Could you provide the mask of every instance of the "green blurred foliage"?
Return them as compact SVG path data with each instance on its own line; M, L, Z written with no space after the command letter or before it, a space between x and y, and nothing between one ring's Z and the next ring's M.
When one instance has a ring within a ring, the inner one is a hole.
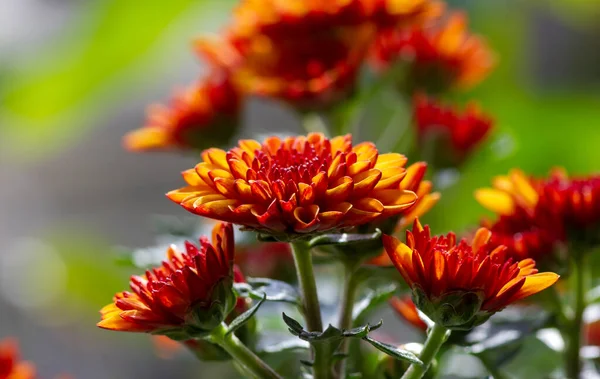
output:
M36 157L40 153L51 151L53 147L61 147L60 143L73 141L102 117L102 112L122 99L145 91L158 81L157 75L164 71L169 62L175 62L173 69L180 67L181 63L193 55L189 47L193 38L204 32L216 29L220 20L224 20L232 1L206 0L202 1L174 0L166 4L160 0L145 1L142 7L139 3L111 0L96 2L89 2L76 9L77 14L71 24L65 26L58 40L47 43L43 49L32 54L30 59L14 67L6 67L2 77L3 84L0 88L0 125L6 125L0 131L8 145L28 154L24 158Z

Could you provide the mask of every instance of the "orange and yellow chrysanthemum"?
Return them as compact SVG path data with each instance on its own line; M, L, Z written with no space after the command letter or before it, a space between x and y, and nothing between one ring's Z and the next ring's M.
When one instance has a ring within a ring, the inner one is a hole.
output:
M175 339L188 339L210 331L222 321L236 305L236 299L231 289L233 281L233 264L234 254L233 229L231 224L217 224L213 230L212 243L205 237L201 237L199 248L187 241L185 251L180 252L172 245L167 252L167 258L160 267L149 270L143 276L132 276L130 282L131 292L126 291L116 294L112 303L104 307L101 311L102 320L97 324L101 328L120 331L143 332L166 335Z
M36 372L35 368L31 363L20 360L17 342L11 339L6 339L1 341L0 342L0 379L32 379L36 378Z
M492 188L479 189L475 193L475 197L483 206L499 215L496 221L486 223L494 233L493 243L506 245L512 254L521 258L529 257L536 258L550 255L558 243L570 243L577 239L579 244L583 243L594 244L599 243L594 236L600 221L600 176L569 177L563 169L554 169L548 177L535 179L527 177L521 170L513 170L506 176L499 176L494 179Z
M379 68L386 68L399 61L408 63L411 67L407 85L409 90L424 90L434 92L439 92L449 88L467 89L477 84L489 74L495 63L493 56L486 44L480 37L469 34L467 30L467 16L461 13L453 13L446 20L435 25L421 25L411 28L397 28L380 34L372 49L371 58L374 65Z
M413 291L413 299L417 307L435 322L449 328L462 329L469 329L482 323L494 313L517 301L541 291L555 283L559 276L552 272L539 273L535 267L535 262L531 259L515 261L507 257L504 246L497 247L492 250L489 244L491 232L484 228L478 230L470 245L466 240L457 241L453 233L443 236L432 237L428 226L424 227L416 220L412 230L407 232L407 240L406 245L394 237L384 235L383 241L386 251L396 268Z
M289 137L283 140L277 137L267 138L262 144L253 140L241 140L238 146L227 152L219 149L208 149L202 155L203 161L194 168L182 173L188 186L167 193L169 198L191 212L201 216L242 225L258 231L288 238L355 226L401 214L416 202L417 196L413 191L402 189L402 182L406 175L405 165L406 157L398 153L379 154L374 144L367 142L353 146L350 134L329 140L317 132L307 136Z
M148 118L145 126L129 133L124 137L124 144L127 149L137 151L175 149L189 149L202 150L211 146L226 144L236 131L241 110L242 95L234 86L228 73L215 69L201 81L186 89L177 93L173 98L169 106L157 104L150 106L148 110Z
M419 20L433 13L430 0L411 0L399 2L395 0L243 0L235 10L232 22L219 37L199 39L196 45L198 52L211 63L225 68L232 73L236 83L246 92L255 95L280 99L299 109L326 108L345 98L353 91L357 75L377 31L382 24L406 23Z

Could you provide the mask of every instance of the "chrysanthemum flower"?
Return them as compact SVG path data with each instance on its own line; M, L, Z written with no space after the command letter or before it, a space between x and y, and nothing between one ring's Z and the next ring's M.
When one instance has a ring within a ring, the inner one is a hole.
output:
M455 166L461 163L474 149L480 143L484 140L491 130L493 122L489 116L481 112L476 103L469 103L463 113L451 107L427 98L424 94L419 94L414 98L413 115L420 149L434 152L433 161L440 166Z
M36 376L36 371L34 367L31 363L20 360L19 355L17 341L10 339L7 339L0 341L0 379L34 379Z
M146 271L145 275L131 277L130 285L132 292L122 292L115 295L113 302L101 310L102 319L97 325L102 328L119 331L144 332L166 335L174 339L183 340L205 334L221 323L235 306L236 298L232 291L234 250L233 241L233 229L231 224L217 224L213 230L212 243L205 237L200 238L200 248L186 242L186 251L180 252L173 246L169 248L166 259L160 267Z
M374 144L367 142L353 146L350 135L337 137L330 140L317 132L306 136L290 137L283 140L277 137L267 138L263 144L253 140L241 140L238 146L227 152L219 149L209 149L202 154L203 162L182 174L188 186L167 193L169 198L191 212L201 216L242 225L248 228L287 239L364 224L398 215L415 203L417 197L415 192L400 188L406 173L404 166L407 160L403 155L395 153L379 155Z
M417 329L421 331L427 331L427 325L420 317L418 313L418 309L412 300L410 296L401 296L403 297L393 296L389 302L393 310L403 319Z
M220 145L227 143L236 130L239 121L242 99L240 92L235 88L229 76L225 71L213 70L203 80L176 94L173 98L169 106L156 104L151 106L148 111L148 118L145 126L131 132L124 137L124 144L127 149L135 151L174 149L189 149L202 150L211 146Z
M495 63L493 56L486 44L480 37L469 34L467 30L467 20L466 15L459 13L453 13L446 20L432 27L428 25L423 25L410 28L399 28L380 34L372 49L371 58L373 64L376 68L385 69L397 62L407 62L410 66L409 81L404 89L411 92L416 89L438 92L451 88L466 89L475 85L488 75Z
M283 32L278 37L262 34L239 37L232 31L226 32L224 37L198 39L196 46L198 51L214 63L228 68L232 71L235 82L245 92L253 95L278 99L287 103L300 110L318 109L327 108L344 99L353 91L356 77L361 65L373 33L373 28L369 25L349 26L334 30L307 29L307 26L282 24L289 27L297 26L298 30L293 32ZM285 39L287 34L292 34L295 38Z
M517 301L541 291L555 283L559 276L552 272L538 273L533 259L514 261L506 256L504 245L491 250L489 246L491 232L484 228L479 229L470 245L465 239L457 242L456 237L452 232L445 236L432 237L428 225L424 229L416 219L412 232L407 230L407 245L393 237L384 235L383 241L386 251L397 269L413 291L413 299L417 307L435 322L445 327L455 329L470 329L484 322L494 313Z
M493 182L493 188L478 189L475 193L475 197L483 206L499 215L498 221L485 223L494 232L493 243L506 245L509 249L509 253L521 258L539 258L550 255L559 243L569 244L574 243L593 246L599 242L595 236L600 224L600 176L569 177L564 170L554 169L547 178L528 178L519 170L512 170L509 175L496 177Z
M553 210L543 207L538 207L542 181L528 177L520 170L514 169L507 175L498 176L493 179L493 187L480 189L475 192L475 197L480 204L499 215L498 219L494 221L484 220L483 225L492 231L491 244L495 246L503 245L507 247L507 253L517 259L545 259L551 256L557 243L564 238L563 226Z

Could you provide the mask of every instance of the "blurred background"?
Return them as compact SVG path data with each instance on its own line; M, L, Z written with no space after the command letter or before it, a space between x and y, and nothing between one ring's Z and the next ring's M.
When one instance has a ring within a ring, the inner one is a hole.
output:
M198 377L198 364L185 352L168 361L157 358L148 336L111 333L96 329L99 308L110 301L112 294L125 288L131 269L117 265L115 246L130 249L154 244L151 216L158 214L183 216L184 211L166 200L164 193L181 185L179 172L196 164L197 157L168 154L132 154L122 150L121 135L144 124L146 104L167 100L173 89L197 79L203 68L189 48L194 36L217 30L227 19L233 0L149 0L142 2L111 0L0 0L0 242L0 337L18 337L24 357L36 363L42 379L65 373L87 379ZM600 0L502 0L482 2L448 1L451 7L469 10L471 29L485 36L497 54L500 63L489 79L463 98L476 98L496 120L496 132L465 166L458 181L449 180L440 202L426 218L437 232L467 229L482 217L483 211L472 198L473 189L489 184L490 178L515 166L540 175L558 164L577 174L600 170ZM270 102L253 100L246 109L244 136L283 130L301 132L292 113ZM401 343L411 340L393 314L382 316ZM210 369L220 370L228 364L215 364Z

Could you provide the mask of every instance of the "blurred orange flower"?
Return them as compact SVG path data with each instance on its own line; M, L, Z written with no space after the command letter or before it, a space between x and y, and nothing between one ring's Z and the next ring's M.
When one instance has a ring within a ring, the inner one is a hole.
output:
M242 100L240 92L236 89L225 71L217 70L212 70L203 80L184 90L176 93L169 106L156 104L149 107L146 126L128 133L124 138L124 144L127 149L135 151L174 149L190 149L201 150L216 145L224 145L233 136L238 126Z
M36 372L35 368L30 362L20 361L17 342L12 339L5 339L0 342L0 379L34 379L36 376Z
M506 256L504 245L491 250L489 243L491 232L484 228L479 229L470 245L464 240L457 242L455 234L450 233L445 236L432 237L428 226L424 227L416 220L412 230L407 232L407 245L393 237L384 235L383 240L386 251L397 269L412 290L416 306L436 323L448 328L465 330L470 329L484 322L494 313L517 301L541 291L555 283L560 276L552 272L538 273L533 259L514 261Z
M119 331L144 332L166 335L177 340L186 339L209 332L223 321L236 304L235 296L232 291L234 248L232 224L217 224L213 230L212 243L205 237L201 238L199 248L187 242L185 252L178 252L174 246L169 247L167 258L160 267L149 270L142 276L131 276L130 286L133 292L122 292L115 295L113 302L101 310L102 319L97 325L102 328Z
M289 137L283 140L277 137L267 138L263 144L253 140L241 140L238 146L227 152L219 149L208 149L202 155L204 161L182 174L188 186L167 193L169 198L191 212L201 216L234 223L285 239L360 225L400 214L415 203L417 195L412 191L402 189L401 184L406 174L405 167L406 159L402 154L392 153L379 155L374 143L365 142L353 147L350 135L336 137L330 140L318 133L312 133L307 136Z
M220 37L199 39L196 44L197 52L213 64L224 67L234 73L235 80L246 92L256 95L276 98L285 101L301 110L326 108L350 95L354 88L357 75L380 23L404 23L422 18L432 13L429 0L313 0L245 0L235 9L232 23Z
M493 121L489 116L481 112L476 103L469 103L463 114L455 109L428 98L423 94L419 94L414 97L413 115L417 133L417 137L420 149L434 152L433 161L439 166L455 166L461 163L474 149L480 143L486 138L492 127Z
M420 317L416 306L409 295L404 296L400 297L395 296L390 299L390 305L396 312L399 316L410 324L417 329L424 332L427 330L427 325Z
M371 60L374 66L381 69L386 69L398 61L407 62L410 66L409 82L406 89L410 92L416 89L431 92L440 92L450 88L467 89L477 84L489 74L496 63L493 55L484 41L480 37L469 34L467 27L467 18L465 14L456 12L449 15L446 20L432 26L427 24L415 26L411 28L397 28L380 34L373 46L371 53Z
M499 176L493 179L493 188L484 188L476 191L475 196L480 204L499 215L498 219L493 222L485 221L485 225L493 231L492 243L506 245L512 255L521 258L537 258L546 257L551 254L558 243L578 241L594 244L599 242L593 236L600 220L600 176L569 177L563 169L554 169L547 178L529 178L520 170L514 169L506 176ZM587 232L591 227L592 233Z

